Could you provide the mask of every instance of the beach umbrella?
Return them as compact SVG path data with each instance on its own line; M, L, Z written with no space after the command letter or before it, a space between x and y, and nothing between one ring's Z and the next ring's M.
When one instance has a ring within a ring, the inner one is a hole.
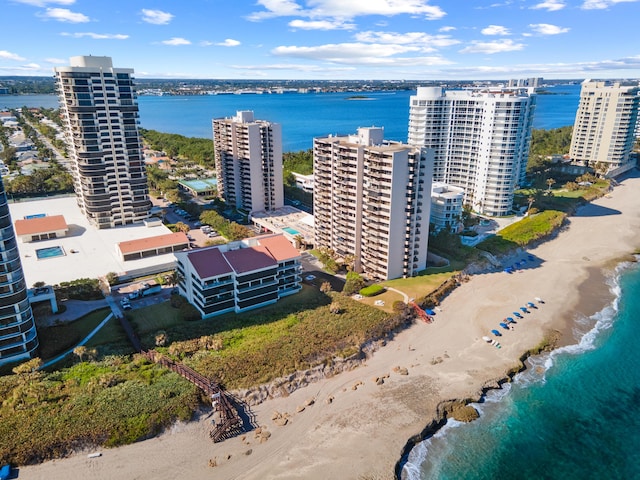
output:
M535 300L540 303L543 304L545 303L541 298L537 297L535 297Z
M490 343L492 342L492 339L491 338L487 336L483 336L482 338L485 342Z
M532 255L528 255L529 262L530 261L534 261L534 256Z
M529 302L528 301L527 306L533 308L537 308L535 304L533 302Z
M528 308L522 307L520 307L520 310L525 313L531 313L526 309Z
M498 330L494 329L490 331L492 332L490 333L492 333L496 336L502 336L502 335Z
M436 312L432 310L428 309L425 309L425 311L428 315L432 315L432 316L436 315Z
M513 314L515 316L519 318L523 318L523 316L518 312L514 311Z
M506 319L508 323L515 323L515 320L511 317L507 317Z
M509 329L509 327L506 323L502 322L501 321L500 326L503 328L507 330Z

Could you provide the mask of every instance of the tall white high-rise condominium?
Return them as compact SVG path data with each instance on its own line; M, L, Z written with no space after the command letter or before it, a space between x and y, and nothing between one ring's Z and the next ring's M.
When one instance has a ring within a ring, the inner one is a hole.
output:
M89 56L79 56L70 58L70 66L56 67L55 74L60 101L60 108L65 127L68 152L72 161L72 171L78 204L90 223L98 228L109 228L143 221L148 218L151 205L148 195L145 165L142 155L138 126L138 109L133 80L133 70L128 68L113 68L111 57Z
M410 97L408 144L434 149L434 180L465 189L465 202L476 212L491 216L503 216L511 213L514 189L524 181L529 150L535 98L534 88L494 88L445 91L442 87L418 87L416 95Z
M34 319L28 296L27 288L15 235L3 183L0 178L0 279L1 283L0 294L0 365L25 360L35 356L39 345Z
M634 142L640 102L640 89L637 84L633 86L623 86L619 83L600 82L587 80L582 83L579 105L576 116L569 155L572 160L595 168L600 172L615 176L634 167L635 163L630 158Z
M238 111L235 117L215 119L212 122L219 196L228 204L248 212L276 210L284 205L283 175L282 166L282 137L280 124L254 119L253 111Z
M431 202L432 160L426 149L383 140L383 128L359 128L355 135L314 138L314 220L315 246L331 248L341 258L352 258L355 270L375 279L388 279L412 276L426 267Z

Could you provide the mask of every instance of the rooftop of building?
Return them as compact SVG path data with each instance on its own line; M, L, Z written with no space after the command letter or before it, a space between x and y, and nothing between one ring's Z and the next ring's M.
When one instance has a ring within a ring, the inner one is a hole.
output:
M244 240L220 246L215 246L197 250L187 253L186 256L198 274L200 278L205 279L233 273L240 274L276 266L279 262L297 258L300 254L283 235L277 234L249 238Z
M189 241L185 233L181 232L172 232L167 234L148 237L124 241L117 244L122 254L132 253L145 251L181 244L188 244Z
M116 228L99 230L92 226L78 208L74 195L44 199L8 203L12 219L21 219L27 216L45 213L61 215L66 220L69 230L65 237L26 243L17 241L27 285L42 281L49 285L81 278L96 278L111 272L121 274L135 270L148 269L158 265L171 263L175 260L172 253L137 260L123 261L117 251L116 244L142 238L170 234L170 230L163 226L148 227L143 224L137 224ZM39 259L36 250L61 246L62 255Z
M48 215L40 216L40 214L36 214L36 215L25 218L14 219L15 231L16 235L20 236L25 235L34 235L64 230L68 230L68 226L63 215Z

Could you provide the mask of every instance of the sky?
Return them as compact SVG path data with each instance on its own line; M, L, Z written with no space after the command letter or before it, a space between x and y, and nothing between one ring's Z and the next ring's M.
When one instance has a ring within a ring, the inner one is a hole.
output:
M80 55L112 56L115 67L133 68L138 78L426 80L476 80L539 77L551 79L587 79L640 78L640 42L638 35L640 0L0 0L0 75L52 75L54 66L69 65L69 57Z

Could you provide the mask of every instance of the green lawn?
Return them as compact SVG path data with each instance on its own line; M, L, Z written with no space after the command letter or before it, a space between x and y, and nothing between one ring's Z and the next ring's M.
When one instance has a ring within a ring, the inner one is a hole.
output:
M38 336L40 344L39 356L44 360L52 358L70 348L75 346L112 312L107 308L101 308L84 316L77 320L50 327L38 327Z
M395 288L405 293L411 298L417 299L425 296L432 292L443 283L458 272L450 271L449 272L425 274L414 277L396 279L382 282L383 285Z

